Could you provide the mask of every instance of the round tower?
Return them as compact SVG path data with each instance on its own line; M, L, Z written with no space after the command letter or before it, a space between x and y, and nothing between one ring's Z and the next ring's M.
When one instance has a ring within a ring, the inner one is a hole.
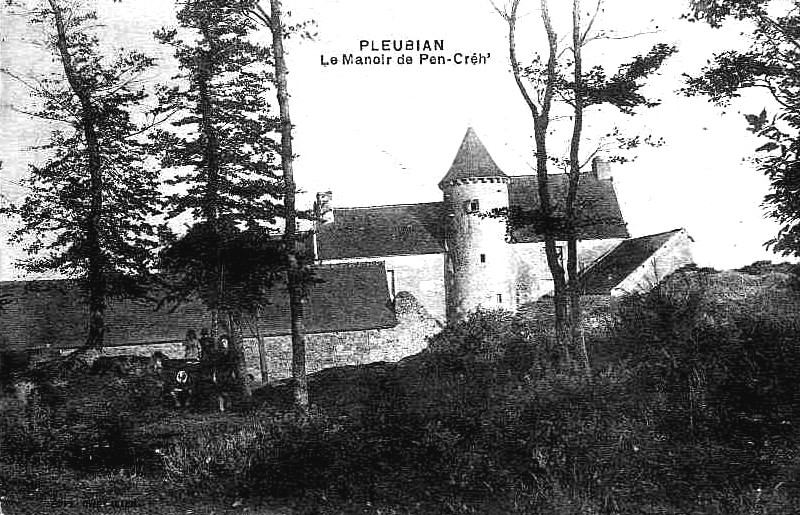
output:
M508 189L510 178L499 169L473 130L469 128L448 172L438 185L443 192L447 219L445 238L446 248L445 271L445 287L448 324L456 322L478 307L515 310L516 303L511 253L506 238L506 213L509 206Z

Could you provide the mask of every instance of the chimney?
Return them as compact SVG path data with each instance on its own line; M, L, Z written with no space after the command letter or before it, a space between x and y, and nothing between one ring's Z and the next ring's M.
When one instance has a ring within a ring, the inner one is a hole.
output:
M609 162L599 156L595 156L592 162L592 172L596 179L601 180L612 180L611 167Z
M315 216L318 224L321 225L334 222L334 212L332 206L332 193L330 190L325 192L318 192L316 195L316 201L314 207Z

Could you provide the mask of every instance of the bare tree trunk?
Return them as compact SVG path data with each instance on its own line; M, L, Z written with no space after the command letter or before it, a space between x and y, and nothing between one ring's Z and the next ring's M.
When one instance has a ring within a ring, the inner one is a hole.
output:
M259 359L261 379L262 384L267 384L269 381L269 375L266 345L261 335L259 325L260 312L258 309L255 314L254 325L254 331L257 341L259 353Z
M102 348L104 342L105 324L104 314L105 308L106 280L99 231L101 223L103 204L103 182L99 141L96 130L97 121L97 111L88 88L77 74L70 55L62 9L55 0L49 0L49 4L53 12L57 31L57 45L61 58L61 63L70 87L78 98L81 105L81 114L80 125L86 139L88 168L90 179L90 205L86 223L86 244L88 251L88 260L86 277L89 311L89 328L86 343L86 348Z
M568 187L565 210L567 231L567 254L568 292L570 309L569 318L571 347L582 349L579 353L584 369L588 375L591 371L584 339L580 335L581 321L580 292L578 282L578 273L577 224L575 206L580 180L580 147L583 124L584 96L582 74L582 52L583 38L581 33L580 0L573 0L573 29L572 38L574 61L574 105L573 132L570 145L570 162Z
M211 87L212 68L208 58L199 56L197 66L196 76L198 91L198 106L201 114L200 119L200 127L203 144L203 165L207 178L203 194L205 198L202 215L208 221L214 232L217 258L214 275L216 298L209 307L211 314L211 325L210 329L211 337L216 341L219 335L219 302L224 293L223 276L223 269L220 255L221 233L219 221L219 185L220 179L219 142L213 120L213 101ZM203 24L201 31L209 45L214 45L214 41L207 27Z
M285 188L285 212L286 224L284 238L287 255L288 272L287 276L290 301L292 341L292 373L294 385L294 398L296 407L302 411L307 411L309 402L306 372L306 356L304 314L304 296L303 275L297 254L297 217L295 201L296 188L293 171L292 126L289 109L289 98L287 82L287 71L283 47L284 31L281 0L270 0L271 8L269 19L273 40L273 51L275 71L275 80L281 120L281 159Z
M241 316L233 312L228 313L229 329L229 340L231 347L228 352L233 356L235 363L236 383L240 394L248 398L251 395L250 386L246 376L248 375L244 345Z
M567 322L568 317L566 283L564 269L558 258L553 212L551 204L547 167L548 158L547 143L547 131L550 120L549 116L556 85L556 68L558 49L558 40L550 18L547 0L540 0L542 21L548 38L548 58L545 90L540 106L532 99L522 80L521 69L516 53L516 30L517 12L520 0L512 0L511 13L503 14L509 26L509 55L515 81L532 115L535 135L537 184L539 200L539 216L543 222L546 259L554 284L555 332L558 343L562 350L564 361L568 367L572 367L572 358L568 343L569 333Z

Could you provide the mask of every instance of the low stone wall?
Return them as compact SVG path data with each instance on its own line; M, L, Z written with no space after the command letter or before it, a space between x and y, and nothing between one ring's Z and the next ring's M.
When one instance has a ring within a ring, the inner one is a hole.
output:
M306 336L306 364L308 373L313 373L326 368L362 364L380 361L396 361L421 351L427 346L427 338L441 329L441 325L411 294L401 292L396 295L395 306L398 324L395 328L334 333L310 334ZM291 377L291 336L263 337L267 357L268 371L268 380L273 381ZM104 355L132 355L149 356L158 350L171 358L183 358L183 342L134 346L123 346L104 349ZM262 380L257 339L245 337L244 346L248 371L257 382Z

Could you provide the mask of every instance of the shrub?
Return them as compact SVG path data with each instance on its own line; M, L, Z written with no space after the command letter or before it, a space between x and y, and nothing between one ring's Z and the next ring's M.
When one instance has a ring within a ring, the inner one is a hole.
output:
M32 383L24 381L18 381L15 386L6 390L0 398L0 460L11 463L26 463L39 464L51 461L57 448L57 443L60 439L53 424L50 410L40 402Z
M800 377L800 348L797 344L799 296L785 275L768 274L758 277L727 273L715 274L691 272L643 296L630 298L620 306L617 334L641 390L656 400L661 422L673 437L699 438L714 437L754 439L771 423L773 431L800 421L800 395L795 391Z
M447 326L444 330L432 337L429 343L428 350L433 353L455 359L470 361L480 361L494 363L500 360L505 354L508 345L514 338L514 317L512 313L501 310L488 310L480 308L468 316L464 321Z
M265 427L258 423L252 422L242 427L233 430L225 425L212 425L202 426L182 435L165 449L156 451L161 457L164 470L169 481L191 492L209 492L222 491L238 484L249 472L249 466L265 433Z

